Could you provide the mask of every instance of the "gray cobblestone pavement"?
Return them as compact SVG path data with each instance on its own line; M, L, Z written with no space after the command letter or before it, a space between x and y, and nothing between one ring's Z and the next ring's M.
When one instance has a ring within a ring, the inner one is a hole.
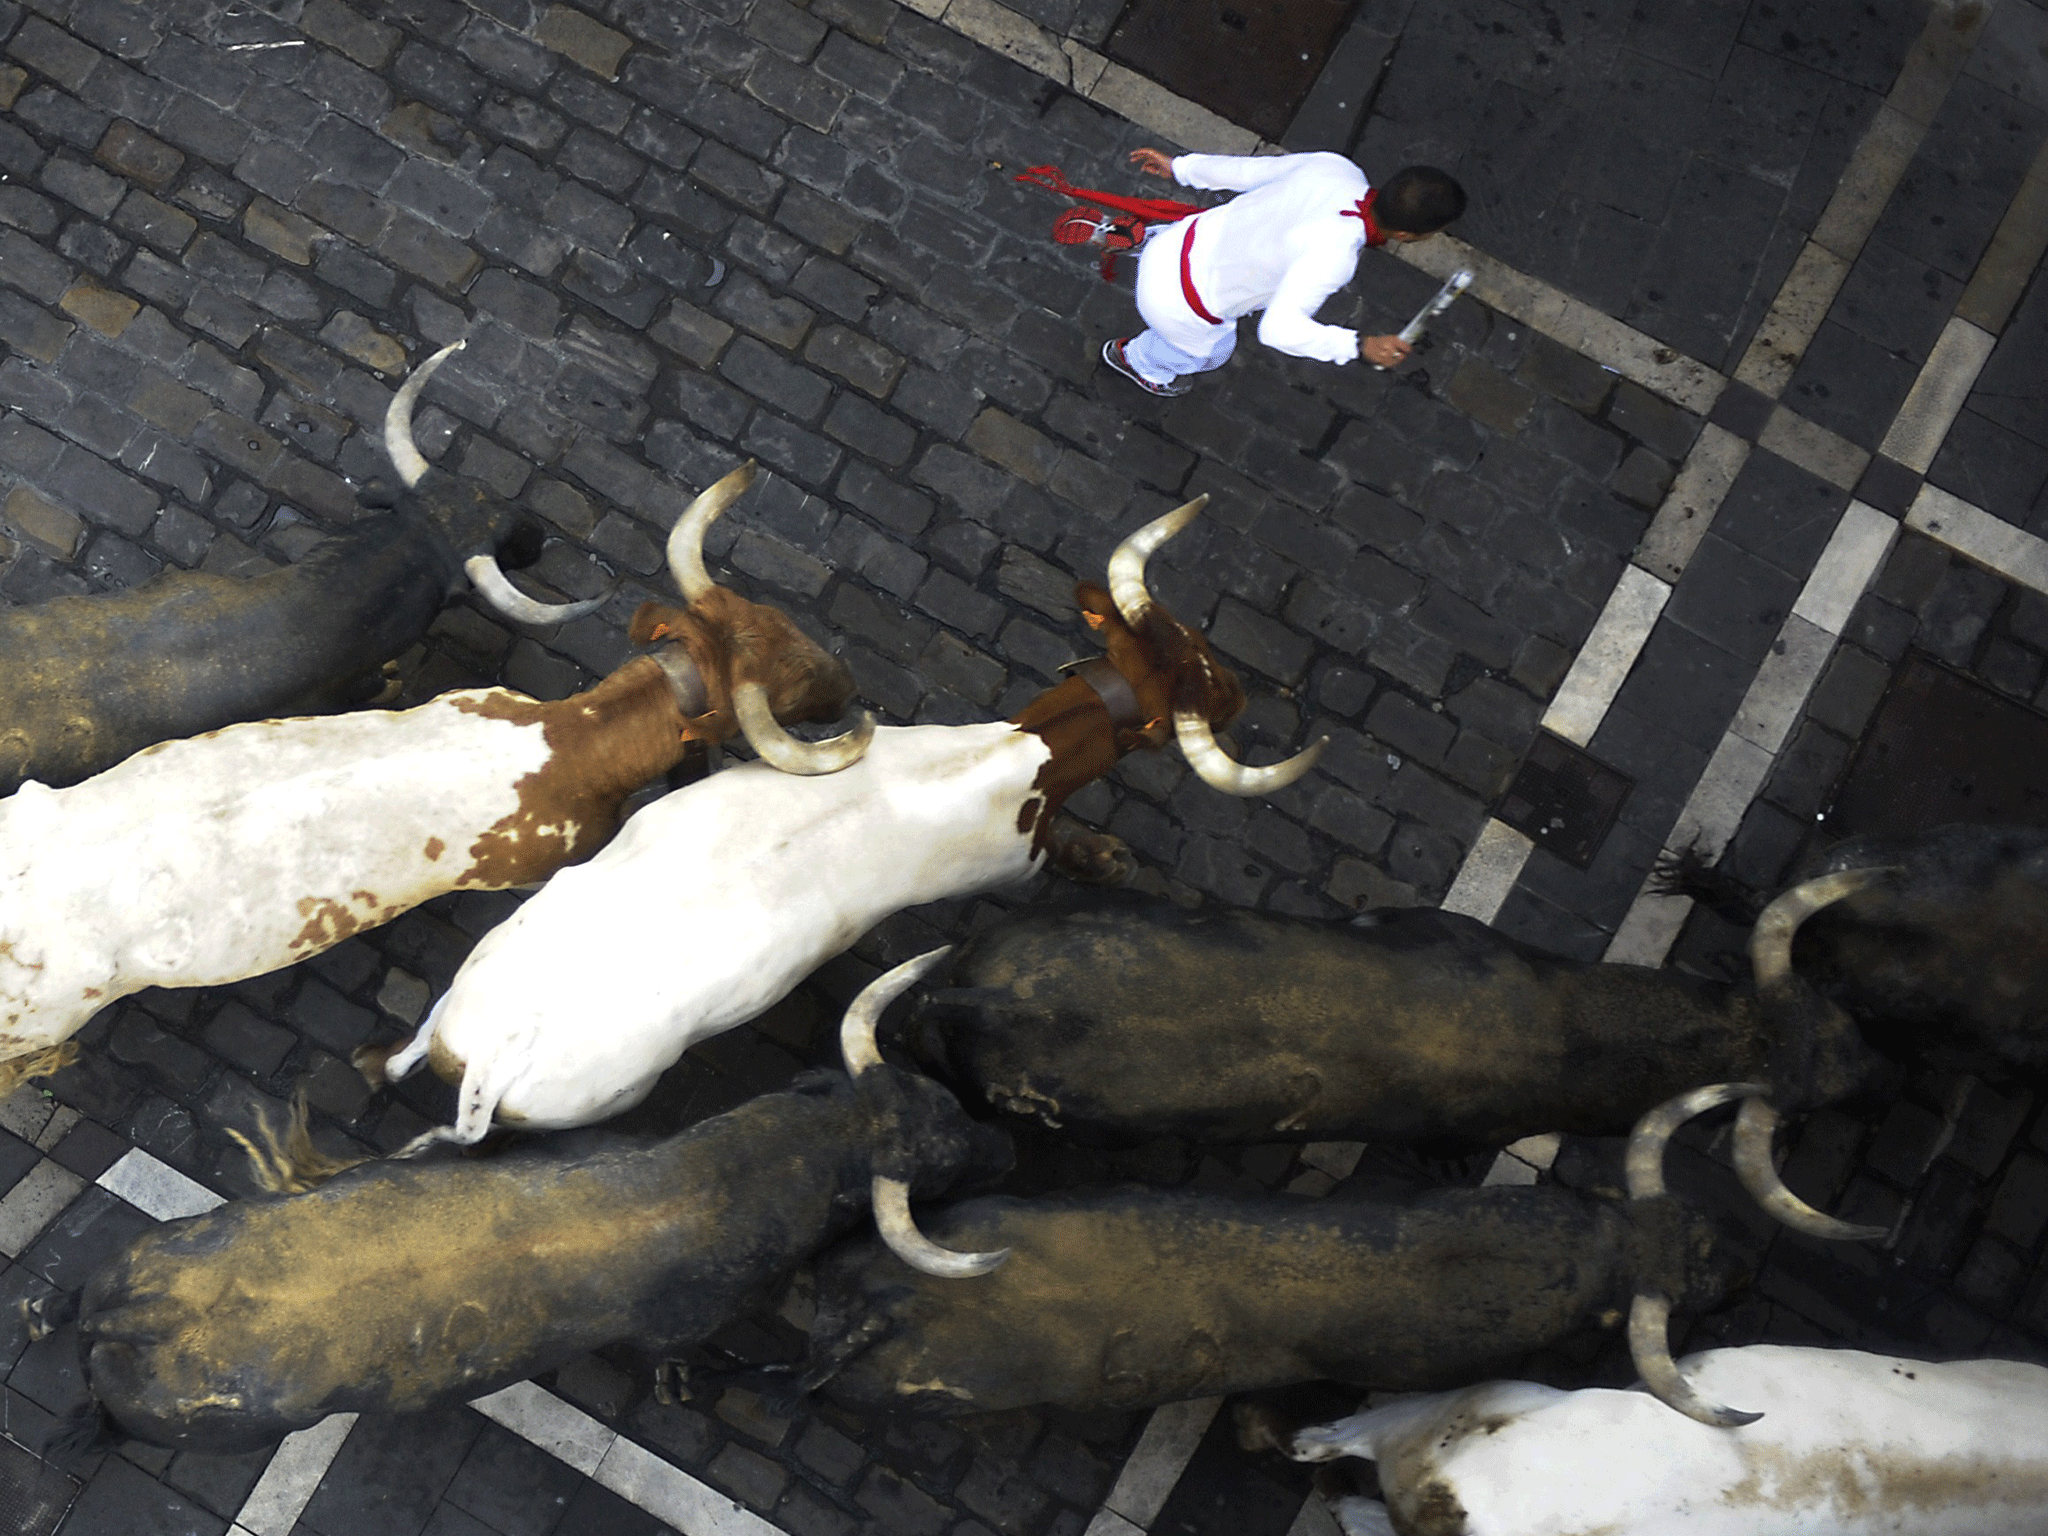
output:
M376 430L395 380L426 350L466 336L418 419L427 454L526 504L550 538L527 583L578 598L621 584L598 615L555 629L515 629L460 599L401 662L406 702L487 680L559 698L619 663L633 606L666 592L660 541L686 496L749 456L769 472L712 534L714 567L842 648L868 701L889 720L954 722L1005 715L1090 651L1070 591L1138 521L1205 491L1209 515L1155 560L1155 588L1242 672L1252 702L1236 743L1257 761L1329 734L1323 766L1267 803L1224 801L1160 754L1133 759L1070 808L1127 840L1160 888L1313 916L1446 898L1615 593L1647 571L1669 594L1585 746L1635 785L1589 870L1535 849L1488 913L1515 935L1591 960L1613 944L1846 516L1906 517L1927 484L2010 527L2048 536L2047 300L2039 280L2048 15L2032 0L1871 8L1841 0L1554 7L1501 0L1365 0L1338 57L1386 62L1371 91L1313 95L1287 144L1356 150L1370 174L1423 158L1457 171L1475 195L1461 238L1543 289L1535 310L1461 301L1395 374L1290 361L1253 345L1180 400L1146 399L1099 364L1100 342L1134 328L1129 293L1045 238L1060 203L1010 178L1050 159L1078 183L1139 190L1122 157L1173 126L1114 108L1080 69L1121 11L1103 0L810 0L394 0L0 1L0 599L127 587L168 566L240 574L291 560L356 515L353 487L383 468ZM323 1142L388 1151L449 1111L436 1084L371 1095L346 1055L409 1029L514 894L447 898L289 971L209 992L146 992L93 1021L80 1064L0 1107L0 1446L33 1446L79 1391L65 1336L29 1345L13 1303L72 1286L150 1219L96 1182L133 1146L224 1195L250 1191L229 1133L307 1083ZM632 1360L605 1356L564 1368L545 1387L714 1489L721 1531L756 1516L796 1536L1122 1536L1123 1529L1307 1533L1298 1471L1234 1456L1219 1418L1178 1490L1142 1522L1098 1510L1145 1425L1141 1416L1020 1413L948 1424L869 1422L822 1404L787 1415L737 1388L662 1407ZM1930 1352L2048 1351L2048 1117L2027 1093L1932 1077L1871 1123L1831 1110L1807 1121L1787 1173L1802 1193L1896 1229L1881 1250L1776 1240L1755 1294L1697 1338L1837 1339ZM1908 517L1728 837L1726 868L1769 885L1815 840L1899 665L1925 654L2035 711L2048 709L2048 593ZM662 1519L473 1410L352 1427L307 1503L251 1536L653 1536ZM869 973L1032 897L1031 889L898 917L762 1020L701 1046L626 1127L650 1132L724 1109L830 1056L838 1006ZM71 1499L62 1534L227 1532L272 1461L121 1448L35 1477ZM1260 1186L1327 1183L1287 1147L1211 1154L1173 1144L1060 1171ZM1959 315L1994 343L1952 422L1919 459L1895 431ZM1375 251L1325 317L1391 330L1435 289L1437 277ZM1681 394L1553 318L1568 299L1705 368L1705 394ZM1808 260L1841 267L1799 344L1768 354ZM1738 936L1693 912L1673 963L1725 969ZM790 1348L789 1320L764 1314L719 1340L744 1357ZM1736 465L1678 547L1671 520L1709 462ZM1903 148L1850 239L1874 145ZM1535 1362L1556 1380L1606 1379L1613 1357ZM1596 1152L1568 1147L1555 1176L1598 1177Z

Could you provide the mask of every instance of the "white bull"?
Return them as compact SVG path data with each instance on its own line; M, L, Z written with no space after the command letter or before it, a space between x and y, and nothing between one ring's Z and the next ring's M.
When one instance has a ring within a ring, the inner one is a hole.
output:
M1764 1410L1755 1423L1720 1429L1680 1416L1641 1390L1564 1390L1503 1380L1397 1402L1296 1433L1284 1447L1300 1461L1362 1456L1376 1460L1385 1505L1353 1495L1336 1506L1348 1536L1879 1536L2039 1536L2048 1530L2048 1368L2002 1359L1929 1364L1854 1350L1765 1345L1705 1351L1679 1363L1699 1392Z

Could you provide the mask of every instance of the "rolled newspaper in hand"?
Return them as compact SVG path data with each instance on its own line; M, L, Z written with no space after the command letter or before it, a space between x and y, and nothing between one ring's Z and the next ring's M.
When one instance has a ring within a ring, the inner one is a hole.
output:
M1419 340L1429 319L1445 310L1457 296L1469 286L1473 279L1473 273L1468 270L1455 271L1434 296L1396 336L1399 340L1411 347ZM1376 370L1383 371L1385 365L1373 364Z

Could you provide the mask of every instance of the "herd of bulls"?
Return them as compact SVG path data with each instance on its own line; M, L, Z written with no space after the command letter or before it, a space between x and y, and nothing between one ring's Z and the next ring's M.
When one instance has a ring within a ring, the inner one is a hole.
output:
M871 1406L960 1414L1031 1405L1128 1408L1317 1379L1427 1395L1275 1439L1296 1456L1376 1458L1385 1501L1340 1505L1349 1529L1435 1536L1675 1531L1984 1532L2048 1529L2048 1370L2014 1362L1925 1363L1765 1345L1673 1361L1668 1317L1718 1304L1746 1279L1740 1247L1663 1183L1663 1145L1684 1120L1739 1099L1732 1156L1744 1189L1784 1223L1831 1240L1879 1236L1811 1209L1778 1179L1771 1142L1783 1115L1893 1091L1916 1064L2036 1077L2048 1062L2048 833L1966 827L1840 849L1810 879L1767 901L1689 873L1692 892L1754 922L1752 982L1556 960L1453 913L1391 910L1346 925L1111 897L1006 921L878 977L846 1014L843 1062L653 1145L582 1131L492 1157L415 1159L438 1143L590 1126L639 1102L691 1044L758 1016L891 913L1008 884L1053 861L1086 878L1118 864L1109 840L1060 825L1062 803L1130 752L1175 741L1202 781L1230 795L1269 794L1309 770L1318 748L1267 768L1236 763L1215 738L1246 702L1236 678L1145 586L1147 558L1201 511L1197 501L1132 533L1078 604L1105 653L1000 723L853 729L810 743L784 727L845 714L852 674L786 617L712 582L701 541L752 478L741 468L692 502L667 546L683 607L643 604L629 632L646 650L582 695L547 704L501 688L457 691L410 710L263 718L337 703L418 635L465 569L487 600L526 620L573 616L519 595L496 566L518 514L430 467L412 444L411 409L444 350L394 396L385 441L403 490L289 572L241 583L173 576L116 599L73 598L0 616L11 694L0 714L0 1090L63 1065L90 1016L143 986L207 986L278 970L442 893L547 883L479 944L409 1043L358 1061L375 1082L427 1065L458 1087L456 1115L386 1160L353 1167L315 1152L302 1122L251 1147L276 1199L235 1203L149 1231L34 1326L76 1326L94 1417L77 1429L220 1453L260 1447L337 1411L412 1412L467 1400L622 1340L674 1362L801 1264L814 1261L815 1324L792 1386ZM1014 1155L1004 1122L1086 1140L1361 1141L1470 1151L1546 1130L1630 1138L1625 1191L1603 1196L1547 1184L1315 1200L1117 1187L927 1203L1001 1178ZM1538 1349L1622 1322L1646 1392L1579 1392L1484 1380ZM916 988L898 1059L877 1044L884 1010ZM757 760L709 775L706 751L739 735ZM628 797L665 774L675 788L620 823Z

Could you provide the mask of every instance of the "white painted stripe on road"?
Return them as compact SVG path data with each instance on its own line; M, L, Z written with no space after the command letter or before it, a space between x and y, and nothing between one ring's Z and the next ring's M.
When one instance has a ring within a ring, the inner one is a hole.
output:
M2048 542L1930 484L1923 485L1907 515L1906 525L1943 543L2010 580L2048 594Z
M1213 1419L1223 1399L1212 1397L1169 1404L1154 1411L1133 1452L1104 1501L1104 1508L1144 1531L1156 1519Z
M1879 452L1924 475L1962 408L1994 346L1997 338L1960 317L1951 316L1880 446Z
M1441 904L1443 910L1461 913L1491 924L1511 891L1535 845L1530 838L1497 819L1489 818L1467 855Z
M335 1414L317 1424L286 1436L235 1517L235 1524L256 1536L290 1536L357 1419L355 1413Z
M131 1148L98 1178L97 1185L157 1220L164 1221L200 1214L224 1204L225 1198L140 1148Z
M1540 721L1543 728L1584 748L1591 740L1633 666L1670 597L1673 586L1637 566L1626 565L1593 628Z
M528 1381L522 1381L470 1402L469 1406L534 1446L545 1451L586 1476L594 1476L618 1435L592 1416Z
M624 1437L616 1437L593 1475L597 1482L688 1536L784 1536L780 1529L713 1488Z

